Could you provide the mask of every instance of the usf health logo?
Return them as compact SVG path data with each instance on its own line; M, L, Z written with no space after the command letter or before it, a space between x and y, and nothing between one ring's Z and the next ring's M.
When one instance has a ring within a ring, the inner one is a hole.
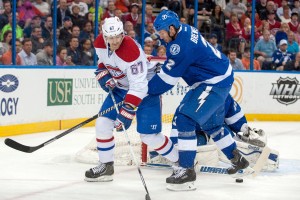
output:
M273 99L275 99L280 103L287 105L295 103L299 98L300 100L300 86L299 81L295 78L288 78L290 77L284 78L280 77L277 81L277 83L272 83L273 86L271 90L270 95L273 95Z
M72 79L48 79L47 90L47 104L48 106L67 105L72 105L73 81Z

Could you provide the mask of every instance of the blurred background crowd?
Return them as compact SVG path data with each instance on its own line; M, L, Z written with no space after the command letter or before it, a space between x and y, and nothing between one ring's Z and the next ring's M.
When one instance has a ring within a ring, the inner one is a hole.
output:
M153 25L156 16L162 9L168 9L177 13L181 22L197 26L203 36L216 48L226 54L235 70L250 70L250 47L254 45L254 61L253 66L254 70L289 70L300 71L300 55L299 51L300 35L299 17L300 13L300 0L256 0L256 7L252 8L252 0L196 0L198 9L194 10L195 0L148 0L145 6L145 26L142 27L142 0L99 0L98 24L98 33L101 33L101 25L106 17L117 16L123 21L125 33L142 45L146 54L161 57L166 57L166 45L159 37ZM53 65L53 9L57 11L56 47L57 45L56 65L63 66L72 66L77 65L90 66L94 64L94 51L93 47L95 23L95 0L58 0L56 9L54 8L52 0L17 0L17 13L12 13L12 0L0 0L0 65L12 65L12 16L16 15L17 24L16 33L16 65ZM255 27L251 26L252 9L255 9ZM251 44L251 35L254 29L254 44Z

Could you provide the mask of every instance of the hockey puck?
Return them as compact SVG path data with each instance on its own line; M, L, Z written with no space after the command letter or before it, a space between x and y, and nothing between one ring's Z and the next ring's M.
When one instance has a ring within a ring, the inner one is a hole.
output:
M243 183L243 179L241 178L237 178L235 181L238 183Z

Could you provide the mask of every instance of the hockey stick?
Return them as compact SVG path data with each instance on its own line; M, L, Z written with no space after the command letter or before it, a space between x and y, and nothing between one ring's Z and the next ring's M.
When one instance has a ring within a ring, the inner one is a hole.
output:
M124 133L127 140L128 147L129 147L132 158L134 161L135 165L136 165L142 182L147 194L146 195L146 200L151 200L150 195L147 188L146 183L142 174L141 170L134 154L134 152L131 146L131 143L129 137L125 128L124 124L122 124L123 133ZM109 87L109 92L113 101L114 105L114 106L116 109L117 114L119 114L119 110L118 110L116 101L113 93L112 92L112 91Z
M39 145L35 146L30 146L24 145L13 140L9 138L6 138L5 140L5 144L10 147L17 150L28 153L31 153L49 144L66 135L83 126L103 115L109 112L115 108L115 105L103 111L84 121L58 135L43 143ZM118 104L120 105L124 104L123 103L123 101Z
M253 173L253 177L256 177L260 171L261 171L268 160L269 156L271 152L271 149L269 147L265 146L262 151L261 154L257 160L254 166L253 167L253 168L255 172Z

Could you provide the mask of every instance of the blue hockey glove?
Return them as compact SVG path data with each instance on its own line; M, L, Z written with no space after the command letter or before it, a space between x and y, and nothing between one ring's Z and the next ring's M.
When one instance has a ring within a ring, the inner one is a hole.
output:
M96 75L96 77L101 87L104 91L109 92L109 89L110 87L112 91L116 85L116 84L114 80L111 75L107 69L97 69L95 73Z
M123 131L122 124L123 124L126 130L129 128L135 116L136 110L130 106L125 104L125 105L122 106L115 122L115 127L118 132L121 131Z

